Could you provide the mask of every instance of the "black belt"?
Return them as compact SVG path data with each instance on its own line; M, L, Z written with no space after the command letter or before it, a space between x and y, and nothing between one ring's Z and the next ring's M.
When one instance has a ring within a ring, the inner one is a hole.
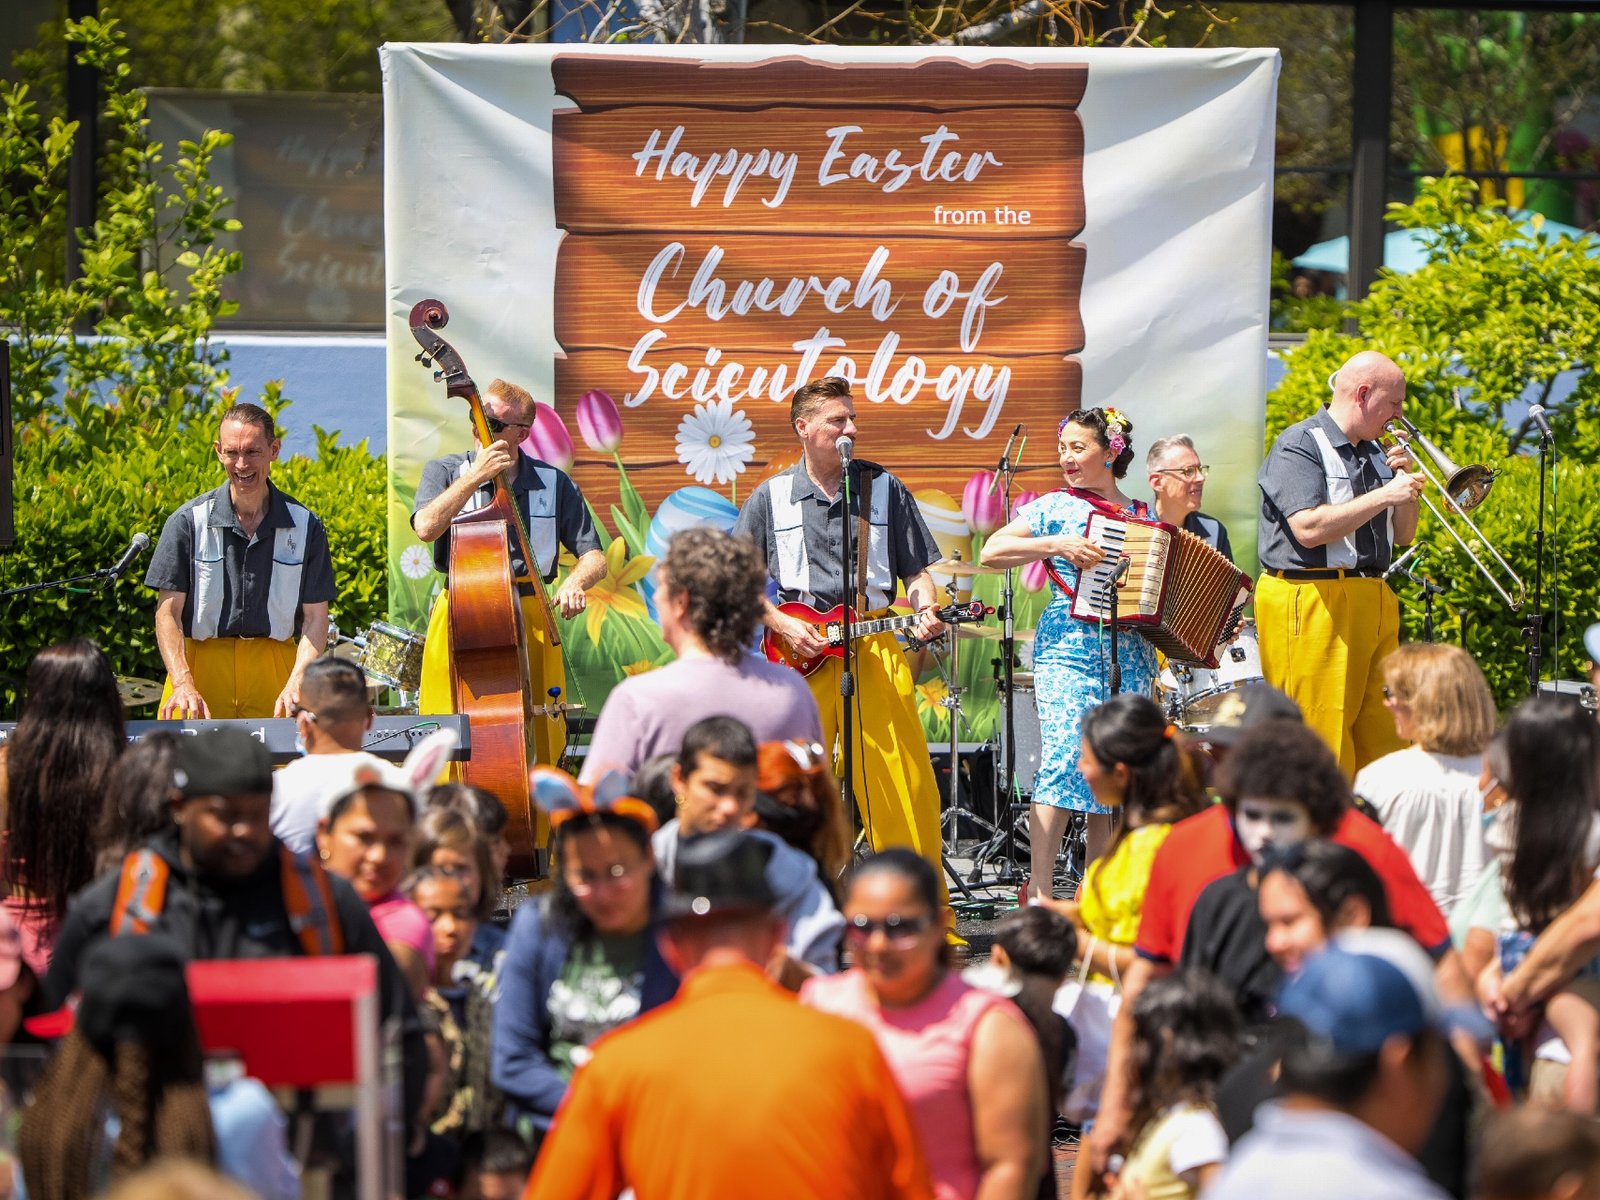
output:
M1382 579L1385 571L1378 569L1328 569L1268 570L1266 574L1286 581L1297 582L1316 582L1347 578L1361 578Z

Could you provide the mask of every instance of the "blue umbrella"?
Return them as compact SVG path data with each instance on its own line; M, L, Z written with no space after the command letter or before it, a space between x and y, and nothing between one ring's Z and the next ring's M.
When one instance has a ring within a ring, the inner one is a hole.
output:
M1385 235L1383 265L1388 269L1404 274L1413 272L1426 264L1427 258L1420 230L1403 229ZM1349 255L1349 237L1342 236L1313 245L1291 262L1297 267L1341 274L1348 273ZM1563 236L1587 240L1600 248L1600 239L1588 231L1545 218L1536 231L1533 220L1535 214L1523 212L1516 215L1518 225L1530 235L1541 232L1552 238Z

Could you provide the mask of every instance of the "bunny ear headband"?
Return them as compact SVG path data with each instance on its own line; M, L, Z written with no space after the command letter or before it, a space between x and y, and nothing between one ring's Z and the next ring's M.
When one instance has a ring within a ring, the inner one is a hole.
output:
M629 794L632 781L621 771L609 771L592 786L579 785L570 774L557 769L540 766L530 771L529 780L533 801L547 814L553 831L573 817L581 814L610 813L635 821L649 834L655 832L659 822L653 809L644 801Z

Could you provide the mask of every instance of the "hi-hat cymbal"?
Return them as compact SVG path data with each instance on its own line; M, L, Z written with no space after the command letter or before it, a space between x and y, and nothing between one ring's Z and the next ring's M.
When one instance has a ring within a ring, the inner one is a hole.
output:
M125 708L137 708L159 701L164 687L161 683L144 678L125 676L117 676L117 684L122 703Z
M932 572L958 577L967 577L1000 573L1000 569L987 567L979 563L958 559L944 559L931 564L927 569Z

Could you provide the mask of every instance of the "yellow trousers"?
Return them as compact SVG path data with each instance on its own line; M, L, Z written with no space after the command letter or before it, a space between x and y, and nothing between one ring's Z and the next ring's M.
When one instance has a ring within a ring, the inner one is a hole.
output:
M1381 662L1399 643L1399 605L1394 593L1381 579L1351 578L1298 582L1263 574L1255 594L1255 614L1265 681L1283 690L1299 705L1306 721L1333 748L1345 773L1351 777L1364 764L1404 746L1383 703Z
M203 640L185 639L185 656L194 678L194 683L214 719L253 718L271 718L278 698L292 673L297 654L297 641L260 638L217 637ZM166 679L162 697L163 704L171 697L173 687L170 675Z
M439 594L432 608L426 634L418 699L420 714L455 713L450 664L451 656L449 613L449 594L447 589ZM560 701L566 703L564 663L559 647L548 644L536 597L520 597L531 681L536 704L551 703L548 688L561 688ZM535 763L554 766L564 750L566 739L566 721L548 717L536 717L531 724L531 749ZM548 828L544 814L537 814L537 841L541 847L547 844ZM449 774L454 780L461 777L461 763L452 763Z
M916 712L914 679L899 645L892 634L879 634L856 641L853 658L856 695L851 711L854 722L852 781L862 821L874 851L893 846L907 846L931 861L939 877L942 896L946 890L941 858L940 799L924 732ZM821 716L822 745L833 749L840 741L844 699L838 694L843 661L830 657L807 679Z

